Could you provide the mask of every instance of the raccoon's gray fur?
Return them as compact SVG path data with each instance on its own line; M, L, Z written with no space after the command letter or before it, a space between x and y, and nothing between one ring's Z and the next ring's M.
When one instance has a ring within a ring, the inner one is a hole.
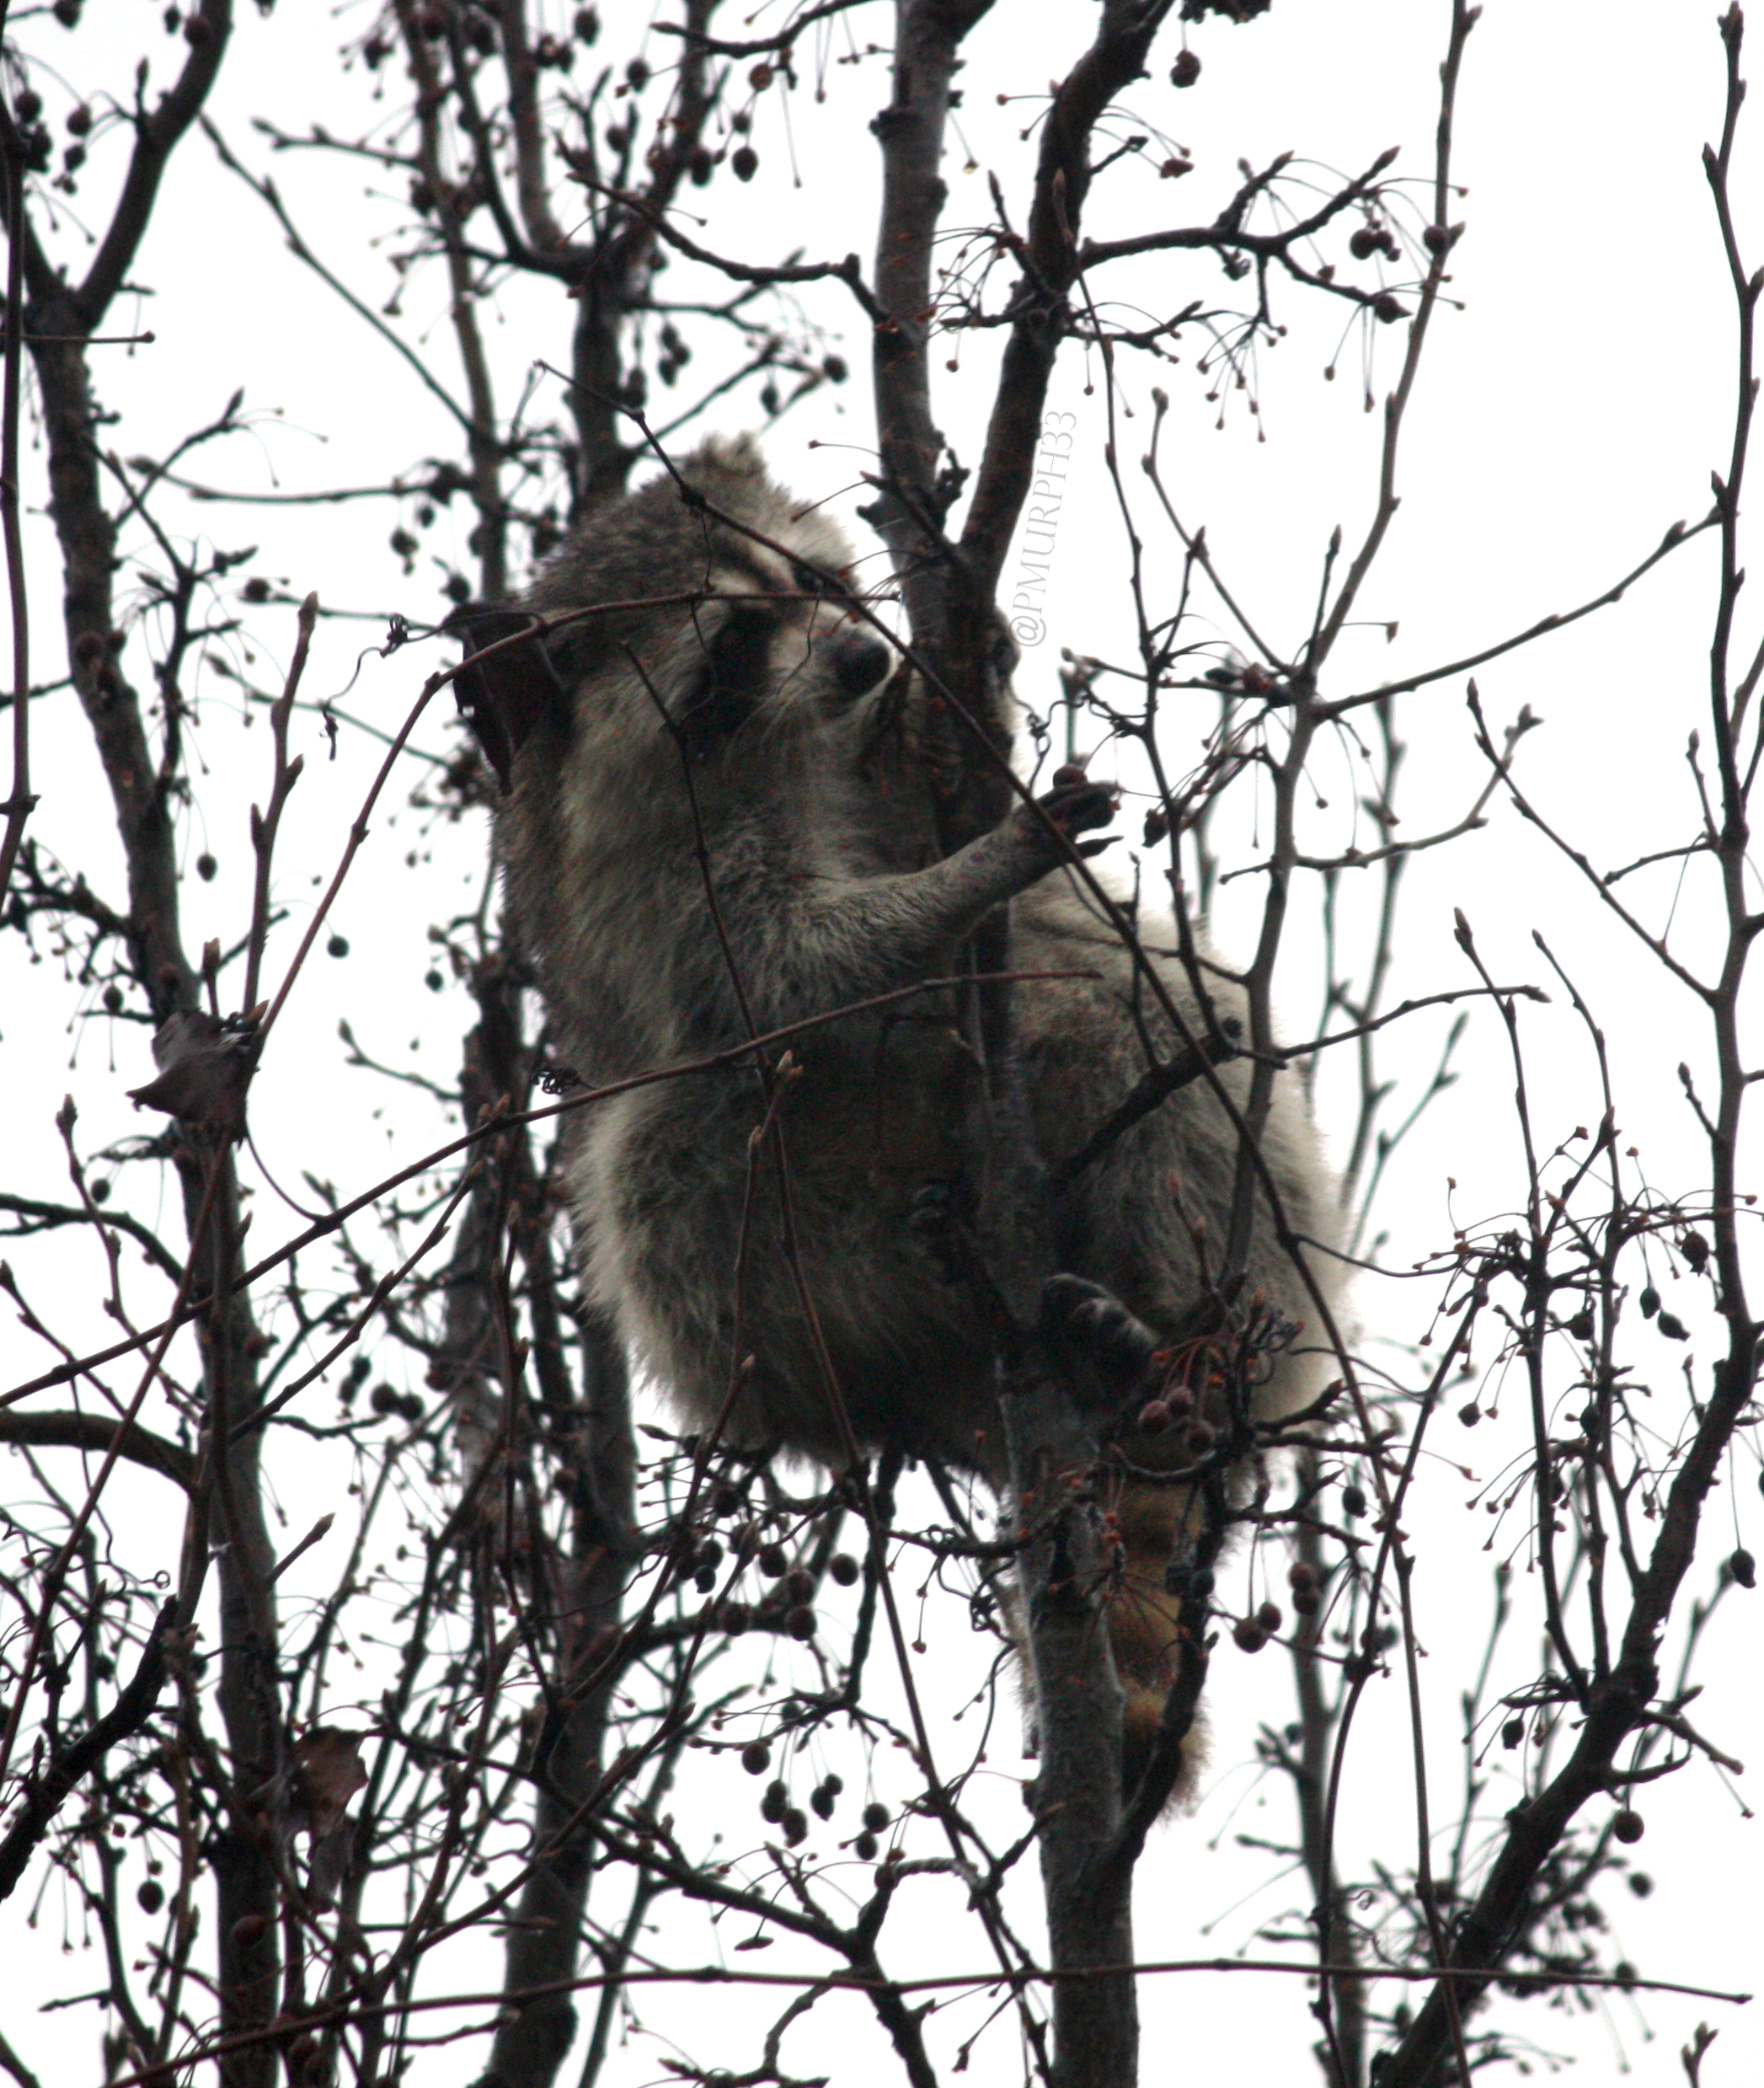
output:
M1163 1057L1178 1047L1123 952L1071 887L1045 823L1025 806L949 859L937 858L925 784L874 723L892 654L810 570L839 571L852 555L839 532L773 485L751 443L711 444L682 467L702 506L668 477L589 519L545 567L521 605L545 613L625 604L496 656L475 701L486 741L510 769L497 833L517 927L539 968L564 1057L594 1087L729 1047L745 1038L954 970L961 945L991 908L1013 903L1013 969L1094 970L1100 978L1019 986L1015 1019L1029 1104L1044 1158L1056 1168L1120 1101L1145 1069L1145 1036ZM1001 1485L1004 1456L992 1391L994 1340L972 1287L943 1282L908 1218L926 1186L970 1178L975 1063L939 992L800 1032L778 1100L788 1189L754 1139L767 1105L755 1071L738 1067L654 1084L586 1111L573 1176L594 1293L685 1418L734 1440L842 1464L847 1447L827 1366L858 1443L943 1458ZM1228 1233L1237 1138L1211 1087L1195 1082L1139 1122L1066 1191L1059 1224L1066 1268L1104 1286L1161 1336L1174 1336L1197 1303ZM1110 1620L1133 1734L1149 1739L1173 1669L1176 1604L1163 1590L1182 1489L1132 1482L1131 1464L1170 1467L1173 1441L1136 1436L1115 1483L1127 1569ZM1296 1079L1281 1075L1261 1147L1295 1229L1326 1238L1331 1202ZM1262 1216L1245 1288L1295 1321L1315 1315ZM1291 1411L1320 1381L1309 1357L1277 1357L1257 1401L1264 1414ZM1073 833L1109 816L1104 792L1078 784L1045 800ZM1202 1027L1181 965L1163 962L1168 993ZM718 523L711 511L733 517L781 551ZM1248 1071L1229 1064L1223 1082L1241 1101ZM1234 988L1216 989L1221 1014L1241 1012ZM519 626L478 620L475 642Z

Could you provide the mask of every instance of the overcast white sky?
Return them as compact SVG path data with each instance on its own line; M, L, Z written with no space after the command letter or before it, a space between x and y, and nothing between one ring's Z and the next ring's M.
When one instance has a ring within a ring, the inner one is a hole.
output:
M1450 659L1608 586L1677 519L1701 516L1730 424L1733 322L1698 154L1719 123L1723 67L1713 6L1490 0L1467 59L1457 135L1466 235L1409 424L1398 527L1363 603L1371 629L1339 656L1335 693ZM198 474L245 490L375 482L448 447L446 421L314 277L297 269L266 214L194 139L178 159L138 278L154 292L115 316L152 327L157 345L101 366L127 452L155 452L244 385L264 426L206 458ZM1191 147L1197 170L1183 182L1098 195L1093 228L1210 217L1250 160L1290 147L1324 170L1359 169L1388 144L1418 180L1430 171L1432 88L1448 20L1444 0L1278 1L1269 21L1197 33L1202 83L1179 96L1157 75L1127 105ZM1480 674L1497 722L1529 704L1546 724L1525 743L1526 778L1600 862L1682 841L1695 815L1682 750L1703 704L1713 559L1695 546L1597 619ZM1165 479L1259 620L1288 642L1307 624L1328 531L1363 527L1376 486L1377 415L1363 413L1355 336L1326 385L1340 316L1280 292L1291 336L1260 363L1261 428L1234 396L1217 431L1189 356L1169 376ZM1542 978L1533 929L1573 964L1611 1040L1621 1120L1656 1189L1692 1186L1703 1164L1671 1068L1704 1052L1690 1002L1672 996L1537 838L1503 812L1481 834L1416 862L1405 899L1404 993L1465 984L1451 912L1462 905L1497 978ZM1215 1662L1215 1780L1195 1818L1165 1830L1142 1866L1137 1915L1142 1957L1228 1951L1298 1887L1242 1903L1268 1868L1232 1837L1287 1833L1286 1796L1245 1769L1256 1720L1281 1715L1286 1673L1267 1657ZM1648 1795L1652 1899L1617 1904L1623 1951L1656 1977L1745 1989L1761 1952L1756 1826L1710 1772L1696 1767ZM445 1073L466 1003L422 993L425 924L459 906L478 873L478 836L446 838L421 879L404 876L411 822L382 824L361 859L336 919L351 942L346 1010L369 1048ZM875 170L865 121L885 93L878 65L831 72L827 105L793 102L797 186L773 107L762 112L757 180L715 201L705 238L756 261L869 251ZM327 973L294 1004L253 1094L258 1143L279 1176L311 1167L354 1187L427 1128L334 1065L338 990ZM121 1092L147 1075L145 1032L45 1024L10 940L0 953L0 1031L18 1179L58 1178L52 1110L71 1089L93 1145L137 1127ZM1500 1210L1515 1195L1510 1084L1488 1019L1473 1025L1462 1080L1406 1146L1382 1216L1398 1266L1447 1232L1446 1178L1458 1221ZM1031 703L1051 694L1057 648L1122 655L1121 536L1102 464L1101 400L1075 358L1056 377L1051 405L1079 416L1074 476L1059 527L1048 642L1025 656L1018 685ZM1147 2080L1306 2078L1303 1983L1243 1977L1146 1982ZM1092 12L1002 3L971 40L963 128L981 172L951 166L953 226L985 217L985 171L996 169L1020 221L1032 99L1068 67ZM1418 1579L1436 1789L1454 1791L1462 1651L1483 1629L1489 1593L1471 1486L1442 1459L1422 1479ZM1764 2079L1764 2011L1656 1995L1601 2018L1517 2011L1542 2048L1580 2056L1582 2080L1681 2080L1676 2051L1699 2019L1719 2025L1704 2088ZM189 526L267 547L265 568L333 607L435 613L430 579L398 580L381 506L271 517L194 511ZM270 165L250 118L346 129L334 52L367 16L285 8L267 22L244 8L216 120L238 152ZM202 751L213 772L204 835L224 874L192 893L190 938L238 934L247 797L262 790L263 735L238 732L225 686L209 683ZM1408 832L1451 821L1480 786L1460 677L1407 700ZM1390 1683L1355 1754L1344 1823L1347 1863L1411 1855L1399 1683ZM67 857L104 862L103 788L70 703L43 707L35 828ZM780 475L849 511L869 436L858 329L840 418L822 397L772 438ZM309 238L376 304L392 284L365 249L362 169L281 158L273 169ZM1764 1732L1756 1596L1728 1603L1699 1662L1701 1727L1743 1759ZM335 769L310 718L283 894L299 927L307 875L331 863L364 763L348 742ZM1561 1006L1525 1017L1541 1140L1552 1144L1594 1108L1582 1035ZM95 2037L88 2012L39 2016L16 1997L3 2009L7 2033L49 2081L86 2077ZM510 396L527 361L564 357L556 308L516 296L497 345ZM344 707L386 726L401 715L429 662L368 661ZM943 382L942 423L972 461L990 378L985 344ZM1159 310L1225 287L1207 265L1157 261L1114 287ZM1522 1447L1517 1411L1468 1436L1448 1422L1436 1445L1486 1479ZM1372 1341L1409 1338L1432 1304L1396 1283L1366 1283L1358 1309ZM375 624L323 625L306 691L342 691ZM683 2027L763 2018L746 2000L723 1994L643 2003L646 2017ZM836 2010L786 2045L787 2068L850 2080ZM13 1966L60 1949L59 1914L25 1931L19 1899L6 1909ZM971 1938L928 1920L915 1941L927 1968L978 1962ZM48 565L35 597L35 673L61 672ZM1756 132L1742 163L1753 260L1764 262ZM1290 1028L1310 1028L1315 990L1301 947L1286 993ZM1217 940L1241 939L1256 896L1248 879L1221 902ZM637 2042L607 2075L620 2088L656 2078L657 2048ZM1018 2075L1005 2036L980 2048L971 2073L988 2085ZM1424 1072L1445 1025L1425 1017L1398 1069ZM487 1944L451 1968L463 1984L490 1984L500 1956ZM957 1620L946 1630L948 1716L966 1684ZM8 1325L0 1334L8 1383L40 1353ZM1747 1448L1733 1495L1756 1531L1756 1450ZM98 1984L50 1961L18 1993ZM1319 772L1322 835L1354 781ZM420 2084L471 2078L457 2052L423 2064ZM77 1326L90 1281L70 1272L61 1331ZM1325 1073L1325 1127L1344 1131L1343 1085ZM1674 906L1670 870L1644 888L1651 920ZM1401 351L1394 329L1376 341L1380 396ZM135 1549L176 1541L144 1504ZM1150 418L1130 375L1131 460ZM830 292L812 308L831 329L853 316ZM272 651L291 638L286 615L256 627ZM433 278L410 291L410 313L439 310ZM293 1223L262 1198L265 1245ZM1154 574L1173 572L1168 539L1149 534ZM1697 947L1693 883L1676 918ZM452 379L444 327L430 346Z

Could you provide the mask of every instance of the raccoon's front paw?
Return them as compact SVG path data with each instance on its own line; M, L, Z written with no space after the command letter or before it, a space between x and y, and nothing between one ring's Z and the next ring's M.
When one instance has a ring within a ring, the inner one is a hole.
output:
M1158 1336L1105 1288L1075 1275L1062 1273L1048 1277L1041 1289L1041 1308L1043 1330L1056 1341L1066 1342L1081 1350L1106 1389L1114 1394L1130 1393L1147 1380L1161 1344Z
M1074 763L1056 770L1053 788L1037 800L1037 810L1021 805L1012 816L1026 838L1032 840L1040 853L1056 861L1061 857L1046 822L1050 822L1056 834L1071 838L1110 823L1119 808L1118 793L1114 784L1093 781ZM1090 857L1112 844L1115 836L1106 839L1079 844L1079 854Z

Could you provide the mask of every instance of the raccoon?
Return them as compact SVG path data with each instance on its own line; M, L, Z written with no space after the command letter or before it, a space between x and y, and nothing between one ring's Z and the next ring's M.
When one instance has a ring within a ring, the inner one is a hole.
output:
M468 672L462 697L506 784L496 827L511 916L540 975L562 1052L591 1086L725 1052L752 1036L844 1010L793 1036L782 1078L737 1062L632 1090L585 1111L572 1175L591 1293L688 1423L754 1448L843 1465L856 1448L943 1459L1003 1493L1008 1478L995 1390L997 1325L975 1284L939 1278L922 1234L927 1191L958 1195L983 1159L971 1149L981 1068L961 1029L954 988L896 990L953 977L970 936L993 908L1011 906L1013 969L1088 974L1018 987L1014 1047L1035 1138L1055 1177L1147 1070L1180 1045L1120 943L1064 873L1061 841L1109 822L1108 787L1071 779L946 859L938 853L932 799L906 734L881 729L903 703L895 656L844 592L853 551L837 527L774 485L751 442L711 443L670 474L588 519L548 562L512 612L465 614L474 646L525 628L524 613L589 612L539 640L506 644ZM1132 1393L1149 1351L1190 1333L1230 1226L1237 1132L1209 1082L1171 1095L1074 1175L1057 1199L1063 1284L1049 1304L1145 1330L1114 1400ZM1158 1475L1182 1466L1184 1430L1156 1436L1126 1424L1104 1460L1124 1560L1109 1624L1125 1699L1129 1776L1151 1746L1176 1664L1179 1606L1164 1580L1192 1496ZM1327 1239L1333 1199L1296 1081L1280 1074L1260 1151L1294 1229ZM1270 1324L1306 1320L1311 1305L1260 1210L1245 1286ZM1254 1397L1262 1418L1290 1412L1316 1395L1318 1357L1275 1344ZM1205 1026L1185 968L1173 955L1152 960L1194 1032ZM1211 994L1221 1018L1243 1017L1238 991L1221 977ZM1248 1073L1227 1063L1219 1078L1241 1105Z

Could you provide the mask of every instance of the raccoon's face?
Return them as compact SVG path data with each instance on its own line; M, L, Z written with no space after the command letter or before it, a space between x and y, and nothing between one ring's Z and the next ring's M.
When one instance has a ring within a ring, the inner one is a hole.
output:
M670 649L668 713L694 753L703 757L748 741L804 730L839 717L882 686L893 671L896 655L858 611L844 568L844 544L823 532L796 557L785 557L766 545L730 539L720 533L705 575L703 595L678 626Z
M564 758L586 763L601 789L628 791L671 731L697 760L766 761L803 747L889 679L896 655L858 611L847 570L852 554L839 532L816 512L801 512L767 477L751 444L710 444L686 466L686 489L659 480L586 523L550 562L517 609L468 604L450 619L484 657L461 677L461 700L505 790L511 785L516 755L532 741L527 771L551 771ZM536 612L558 619L551 633L521 642Z

